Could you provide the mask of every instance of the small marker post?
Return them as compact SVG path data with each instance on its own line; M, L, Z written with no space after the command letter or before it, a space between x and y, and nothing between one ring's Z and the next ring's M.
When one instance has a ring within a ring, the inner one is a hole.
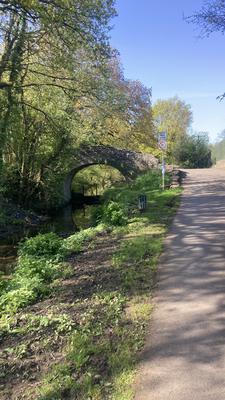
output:
M164 157L164 152L167 148L167 133L165 132L160 132L159 135L158 141L158 145L162 152L162 186L162 190L166 189L165 188L165 175L166 169Z

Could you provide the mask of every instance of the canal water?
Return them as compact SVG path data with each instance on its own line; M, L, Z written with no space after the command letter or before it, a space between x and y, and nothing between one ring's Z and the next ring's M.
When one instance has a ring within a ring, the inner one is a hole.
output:
M14 266L15 260L17 255L17 251L18 243L24 238L33 236L39 233L43 233L54 232L62 236L66 236L80 230L88 228L92 225L92 214L94 208L98 207L98 205L83 205L82 208L74 208L73 205L69 205L59 211L45 223L40 225L34 226L27 228L22 228L18 229L18 232L11 234L0 241L0 273L6 274L10 273Z

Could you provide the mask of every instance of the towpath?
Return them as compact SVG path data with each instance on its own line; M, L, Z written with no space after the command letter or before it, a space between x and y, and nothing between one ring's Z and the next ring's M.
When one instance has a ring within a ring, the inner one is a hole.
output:
M139 374L137 379L135 400L225 400L225 169L188 170L185 182L181 205L166 240L164 252L161 258L159 269L159 282L155 298L155 308L145 348L143 352Z

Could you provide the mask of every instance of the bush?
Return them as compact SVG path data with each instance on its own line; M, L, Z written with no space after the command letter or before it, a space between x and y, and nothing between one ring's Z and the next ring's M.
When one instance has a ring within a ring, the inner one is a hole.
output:
M154 170L146 173L137 177L135 181L133 182L132 187L133 190L147 191L151 190L155 190L160 188L162 183L162 174L160 170L156 170L155 172ZM168 176L167 174L165 179L168 180Z
M11 280L0 298L0 311L6 314L13 314L25 306L33 302L38 298L44 295L49 294L50 288L49 284L54 281L54 280L63 276L64 272L61 265L54 262L54 261L43 258L38 259L26 256L19 258L18 264Z
M51 259L48 260L44 258L37 258L29 256L24 256L19 258L18 265L15 271L15 274L13 280L19 281L21 277L26 278L31 278L37 275L42 281L47 283L51 282L56 279L62 275L61 269L61 265L56 263Z
M43 257L53 259L58 259L56 260L62 259L65 255L65 250L63 244L63 240L58 237L55 233L51 232L46 234L39 234L32 238L28 239L19 246L19 256L30 256L38 258Z
M91 220L93 225L95 226L99 224L103 221L104 209L104 205L99 205L96 207L92 208L91 215Z
M35 300L36 296L34 290L33 292L33 288L22 287L17 289L11 290L8 292L2 295L0 299L0 307L1 313L11 314L16 313L18 309L23 307Z
M122 226L127 224L128 222L128 218L125 212L125 210L121 204L113 201L110 201L108 204L103 207L103 211L102 216L103 222L109 225L118 226Z
M13 314L23 307L33 302L38 298L49 293L50 289L50 284L56 279L65 276L63 264L59 262L63 258L66 253L66 249L63 245L63 241L55 233L51 233L47 234L40 234L33 238L28 239L20 245L19 252L19 256L16 268L11 280L6 286L2 282L0 286L5 290L0 297L0 311L4 314Z

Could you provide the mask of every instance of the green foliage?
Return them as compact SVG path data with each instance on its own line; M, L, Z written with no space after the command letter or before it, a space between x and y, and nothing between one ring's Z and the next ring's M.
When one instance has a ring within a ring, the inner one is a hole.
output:
M129 211L138 213L138 198L140 194L146 194L150 202L153 193L155 190L159 190L161 186L162 182L162 178L161 171L156 171L152 170L138 177L132 182L128 184L119 185L118 187L108 189L104 194L103 198L106 203L111 201L118 202L122 208ZM171 177L166 173L165 179L165 183L169 184Z
M66 251L75 252L79 252L83 250L88 244L96 235L104 230L104 225L99 224L99 225L93 228L84 229L65 239L63 243L64 249L66 249Z
M22 359L26 354L28 349L27 348L26 344L22 344L15 347L10 348L6 348L5 351L7 354L12 355L17 359Z
M79 193L83 193L83 188L86 195L99 195L103 194L106 189L119 182L124 181L124 178L118 170L109 166L105 165L95 165L84 169L77 173L73 182L72 187L72 191Z
M33 287L37 288L35 287L41 283L36 280L34 287L33 285L34 281L33 280L28 282L31 283L29 290L27 287L27 284L24 288L23 286L17 289L12 289L7 292L0 297L0 307L1 313L8 314L13 314L17 312L17 311L36 299L36 294Z
M24 335L28 333L42 332L46 328L53 328L56 339L60 334L69 334L73 330L75 325L74 322L69 315L63 313L61 314L56 314L50 311L51 312L46 313L46 309L44 315L36 315L32 313L26 313L20 314L19 320L21 324L17 324L11 328L7 329L12 333Z
M132 190L139 190L140 192L157 190L161 187L162 181L162 176L161 171L153 170L142 175L138 176L132 185ZM166 173L165 180L165 184L169 184L170 182L170 176Z
M3 284L4 291L0 297L0 311L6 315L11 315L17 312L21 308L34 301L38 298L44 295L49 294L50 290L50 284L55 280L66 276L68 269L61 263L58 262L62 260L66 253L65 247L63 247L63 242L58 236L53 233L48 234L40 234L33 238L28 239L20 245L17 265L11 279L7 284Z
M110 201L109 203L102 207L102 216L101 218L104 223L110 226L122 226L127 224L128 220L127 214L124 207L119 203L114 201Z
M201 133L185 137L177 146L176 151L175 149L176 158L180 165L186 168L208 168L212 166L211 152L208 141L208 135L204 133Z
M28 239L24 242L20 244L18 254L22 257L26 256L30 257L30 256L35 258L42 257L50 259L55 259L55 258L59 259L64 257L65 253L63 244L63 240L58 237L55 233L51 232L46 234L39 234L36 236Z
M24 256L19 258L18 265L15 270L15 275L14 275L16 282L21 284L22 279L31 279L35 276L39 277L42 282L49 283L62 275L62 265L58 263L54 260L50 259L35 257Z
M160 254L161 250L161 240L156 239L143 236L141 236L134 239L125 241L122 244L118 252L114 254L113 261L115 266L120 267L125 263L133 264L135 267L135 264L140 263L148 256L149 258L154 256Z
M0 275L0 294L3 294L7 288L8 283L6 279L5 280L3 276L4 274L1 270Z
M63 198L63 180L67 172L73 168L74 154L83 145L105 144L125 148L139 149L156 147L151 108L151 91L140 82L126 79L123 74L119 59L111 49L108 40L111 18L115 16L114 0L89 0L85 1L73 0L55 2L50 6L44 1L17 2L10 0L7 7L0 2L0 18L0 32L2 40L0 79L0 108L1 112L0 125L0 159L4 160L7 196L26 207L49 208L60 205ZM101 181L101 190L108 186L108 179L105 175ZM88 187L91 192L94 187L94 178ZM117 179L118 171L109 176ZM33 49L31 54L26 49Z
M6 8L0 1L1 18L0 31L2 41L0 77L1 85L0 164L4 154L4 163L7 174L10 179L6 180L8 195L12 192L18 202L24 205L33 205L32 198L37 203L53 204L60 200L61 192L58 188L58 178L66 169L71 158L71 142L75 148L93 131L91 124L87 128L83 126L84 115L88 115L84 111L90 104L92 109L96 98L105 100L97 100L106 108L114 93L120 103L119 95L116 96L115 84L108 78L109 70L108 61L111 55L108 39L108 34L110 19L115 16L114 1L70 0L53 3L51 7L43 1L20 2L22 1L9 1ZM33 47L32 55L27 49Z
M152 112L153 112L153 118L158 132L163 131L167 131L167 149L166 154L169 163L176 161L173 156L175 156L174 151L176 145L182 138L186 137L189 128L192 120L192 114L191 107L183 101L177 97L174 97L169 99L163 100L159 100L154 104Z
M120 269L121 276L124 288L127 291L135 291L138 287L139 291L141 286L145 289L145 285L142 285L145 279L149 274L149 270L154 264L161 251L161 239L157 239L145 234L130 240L127 240L123 242L120 248L115 254L113 258L113 262L116 267Z
M75 398L79 393L79 399L85 400L88 398L101 399L105 394L108 398L109 388L106 392L107 386L107 381L101 375L101 366L97 362L93 367L93 360L99 358L103 353L110 367L112 363L111 359L112 351L111 335L107 334L109 330L119 336L120 331L120 339L125 341L125 330L122 336L119 326L121 320L125 298L116 292L110 292L95 296L91 300L92 308L83 314L82 319L82 324L79 329L76 329L70 338L67 348L67 354L65 363L54 365L51 371L45 378L44 383L40 389L40 395L39 400L61 399L63 392ZM117 352L117 356L122 360L124 347L121 345ZM115 368L115 374L117 373Z
M93 350L93 346L90 341L90 334L89 336L86 332L78 331L72 335L70 343L70 349L68 357L78 371L86 365Z
M148 208L144 213L136 212L130 215L125 227L116 227L111 231L113 241L118 229L125 229L118 242L118 247L113 256L112 262L108 259L107 279L102 280L88 292L84 292L85 298L77 298L75 293L71 293L72 303L62 302L61 296L58 303L56 296L52 302L54 312L50 309L46 314L46 307L44 302L41 314L21 313L16 315L13 323L10 319L10 315L4 313L2 320L6 326L4 330L21 337L35 337L35 331L40 339L44 334L55 345L56 341L65 344L60 349L61 355L60 360L51 364L37 390L36 397L40 400L60 400L64 398L72 398L100 400L105 399L122 400L130 400L134 397L132 387L136 356L143 344L146 324L149 320L152 307L150 300L151 291L155 283L154 279L157 261L162 248L162 239L178 204L180 189L162 191L158 188L160 173L153 172L141 177L131 184L107 191L107 205L114 199L123 208L124 204L131 206L137 199L137 194L145 192L148 197ZM27 246L20 256L19 264L12 279L18 286L13 289L22 289L15 302L21 302L20 308L42 296L38 291L41 284L48 291L57 271L57 254L44 241L44 254L35 258L35 246ZM105 226L98 226L77 233L62 241L66 252L83 250L90 245L98 232L104 232ZM14 351L19 357L23 357L27 347L22 346ZM8 307L15 293L11 294L12 288L3 294L9 293ZM48 266L53 275L49 275ZM32 289L29 293L30 283ZM38 237L36 244L40 241ZM30 282L32 276L34 281ZM35 279L37 283L35 290Z

